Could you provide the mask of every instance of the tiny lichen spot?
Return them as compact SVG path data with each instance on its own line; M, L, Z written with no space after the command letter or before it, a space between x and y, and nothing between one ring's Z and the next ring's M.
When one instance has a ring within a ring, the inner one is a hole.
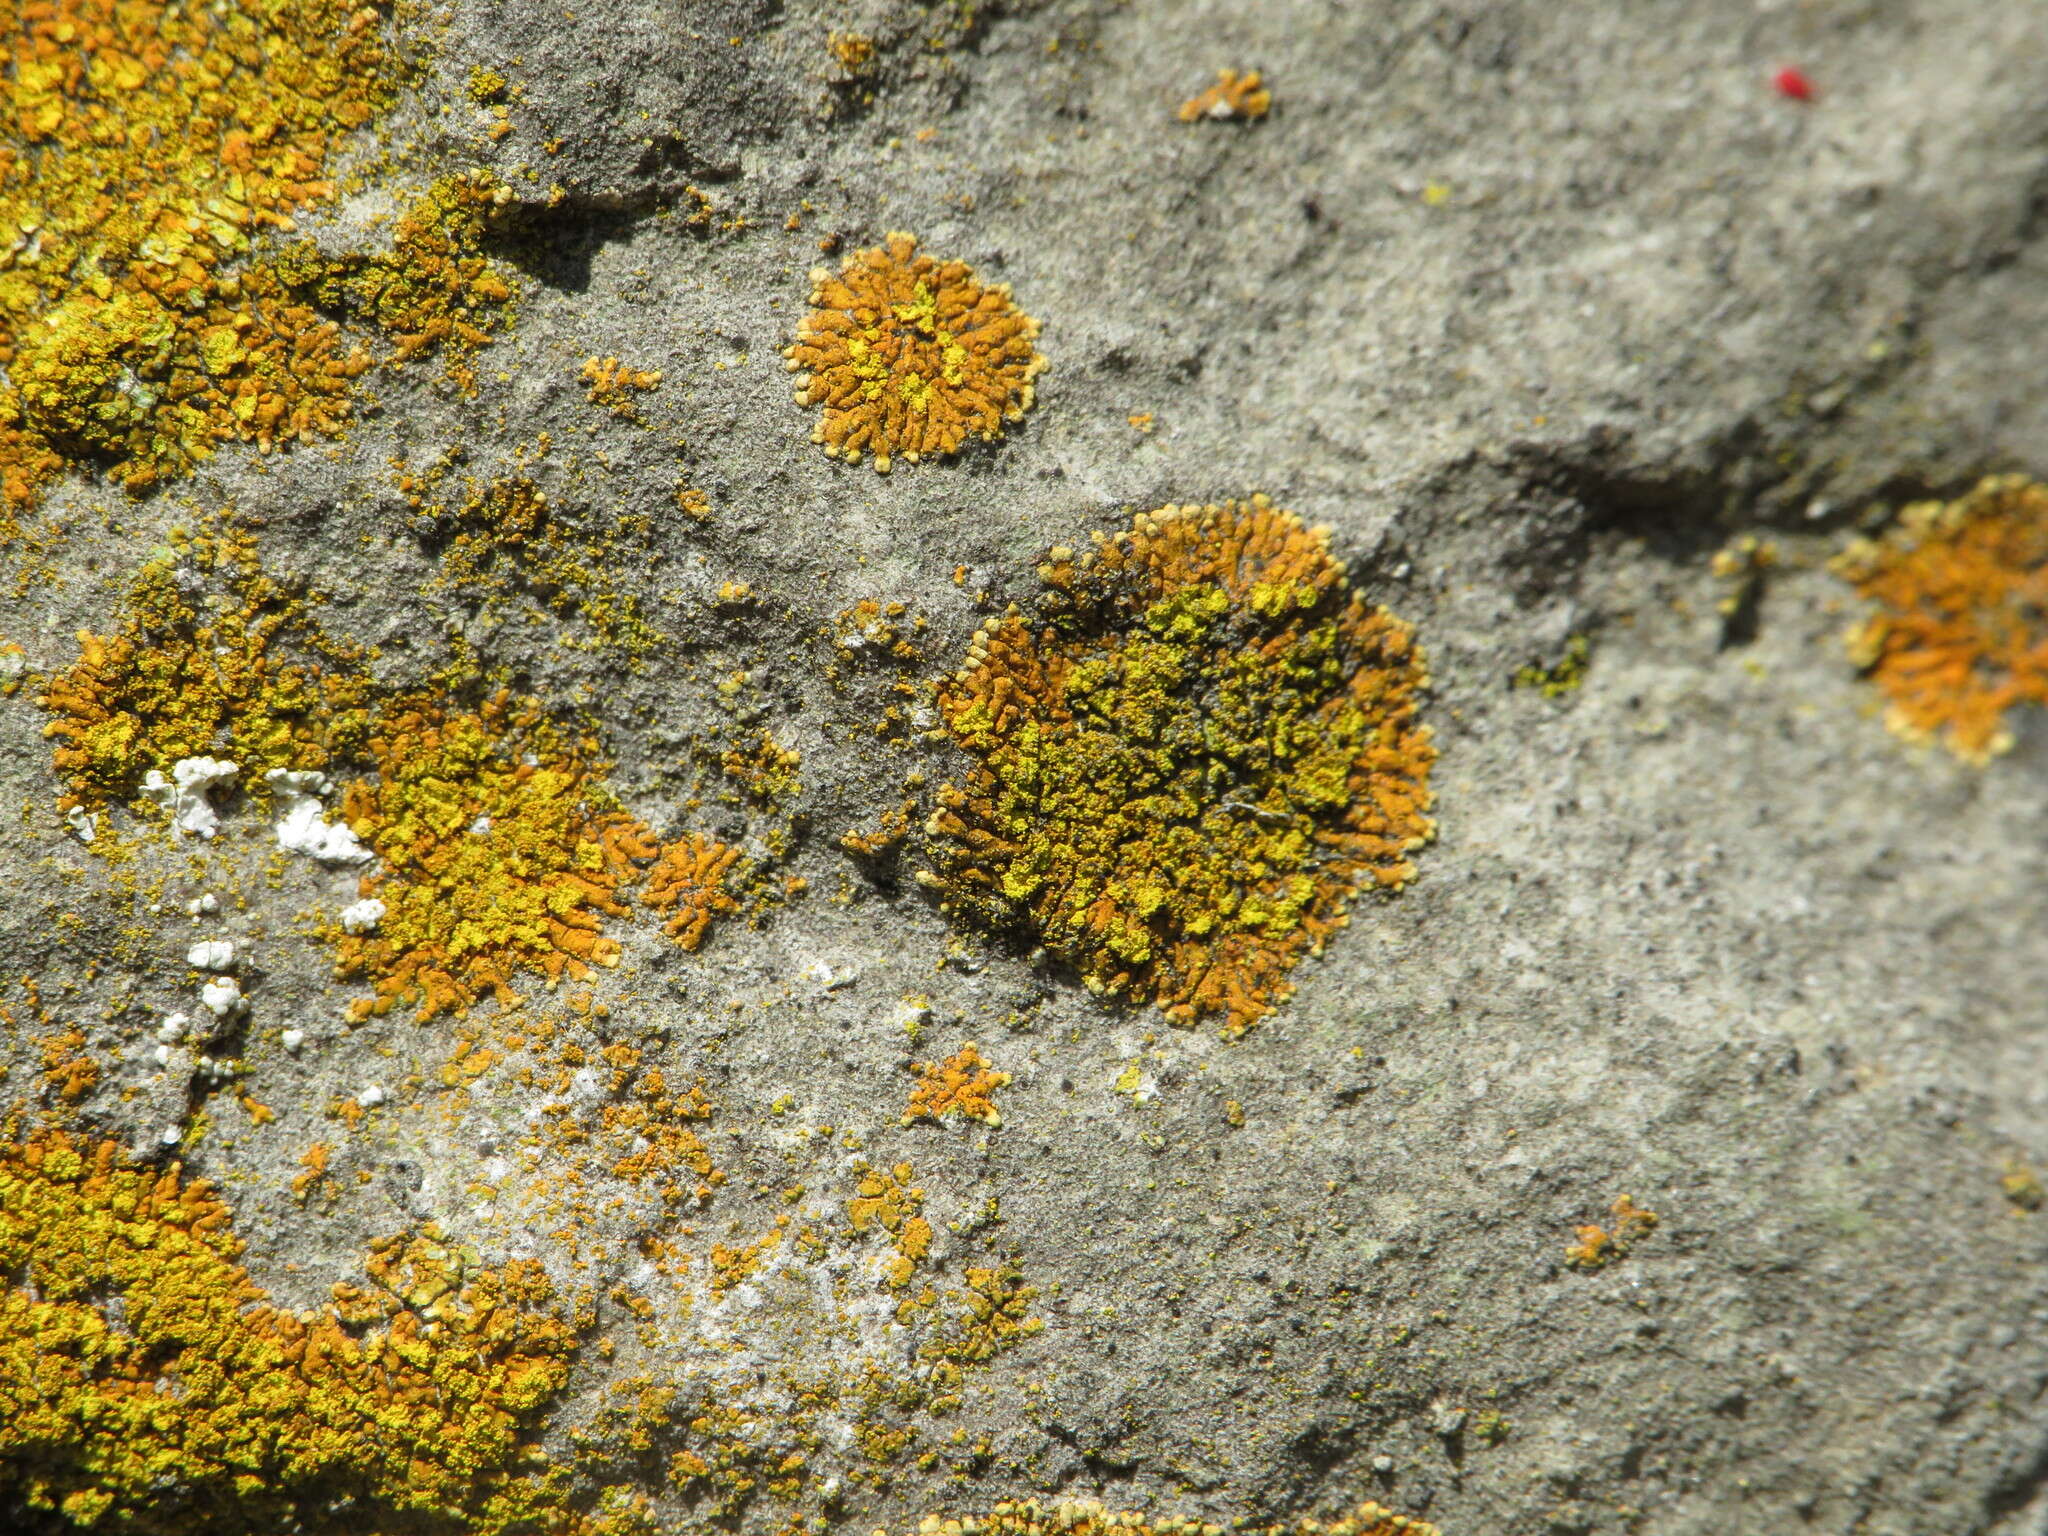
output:
M891 232L882 246L848 256L837 278L818 268L812 274L811 308L785 355L799 405L824 407L812 437L831 456L854 462L872 454L877 471L887 472L897 457L913 463L926 454L954 454L971 435L992 442L1031 407L1044 359L1033 346L1039 323L1016 308L1007 285L982 285L965 264L919 254L914 236Z
M1877 607L1875 614L1852 628L1846 637L1850 653L1887 699L1886 726L1908 740L1938 739L1966 762L1982 765L2015 742L2006 717L2014 705L2048 703L2048 487L2020 476L1989 477L1955 502L1919 502L1903 508L1896 527L1879 539L1859 540L1838 556L1831 567Z
M1218 70L1216 83L1182 104L1178 110L1179 120L1186 123L1205 121L1255 121L1267 115L1271 105L1271 92L1263 85L1261 73L1257 70L1242 72L1226 68Z
M993 1127L1001 1125L1001 1116L993 1100L994 1091L1012 1082L1012 1074L994 1070L971 1042L945 1061L913 1063L912 1069L919 1075L902 1118L905 1125L922 1118L937 1121L949 1113Z
M1347 902L1359 888L1398 890L1415 875L1410 855L1432 836L1427 779L1436 752L1416 715L1427 672L1409 627L1354 595L1321 533L1257 496L1250 501L1152 511L1084 555L1056 546L1038 570L1047 590L1030 616L1016 609L982 626L960 670L937 689L943 727L972 761L964 782L943 788L927 830L933 867L920 875L950 914L1031 940L1076 968L1092 991L1155 1003L1178 1024L1215 1016L1234 1037L1290 995L1289 971L1345 923Z
M1612 1230L1591 1224L1575 1228L1577 1241L1566 1249L1565 1259L1568 1266L1585 1271L1597 1270L1627 1255L1635 1245L1656 1229L1660 1221L1656 1213L1636 1206L1631 1196L1624 1194L1616 1199L1611 1208L1613 1223Z
M582 366L580 377L587 386L586 395L589 402L603 407L621 418L638 419L638 396L658 389L664 379L660 371L634 368L616 357L590 357Z

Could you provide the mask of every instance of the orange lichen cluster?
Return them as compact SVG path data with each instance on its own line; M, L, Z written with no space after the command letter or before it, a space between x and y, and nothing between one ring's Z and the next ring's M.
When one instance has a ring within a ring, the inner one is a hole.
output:
M693 832L663 845L649 872L639 900L646 906L666 914L663 930L686 951L697 950L715 916L737 912L740 902L724 888L726 879L740 859L740 850Z
M937 691L945 728L974 761L963 783L944 787L927 829L935 869L920 874L949 912L997 930L1019 930L1077 967L1092 990L1155 1002L1177 1023L1215 1016L1237 1035L1289 995L1288 971L1344 923L1346 903L1357 888L1397 890L1415 874L1409 856L1429 838L1430 731L1416 721L1426 671L1409 627L1354 595L1321 534L1257 496L1250 501L1149 512L1083 557L1056 547L1039 570L1048 590L1034 618L1014 608L975 635L965 665Z
M1034 404L1033 380L1045 364L1033 345L1039 323L1016 308L1007 285L982 285L965 264L919 254L914 236L892 231L883 245L847 257L837 278L820 268L812 272L811 308L786 354L798 404L825 407L812 439L851 463L871 453L877 470L887 472L897 456L913 464L926 454L952 454L971 434L992 441Z
M863 1162L856 1166L858 1181L855 1194L846 1201L847 1216L856 1234L879 1228L890 1236L895 1251L885 1266L885 1277L892 1288L901 1289L909 1283L916 1265L928 1254L934 1234L928 1221L921 1214L924 1191L911 1183L915 1173L910 1162L900 1162L892 1168L874 1168Z
M0 1501L48 1520L89 1528L104 1519L170 1536L289 1529L332 1533L429 1528L480 1532L540 1528L560 1508L561 1488L523 1474L526 1435L566 1381L576 1333L551 1311L551 1287L536 1264L480 1269L442 1244L431 1230L377 1244L366 1263L370 1284L335 1286L333 1306L304 1314L277 1309L241 1266L227 1208L205 1183L127 1161L117 1146L46 1127L0 1140L0 1377L8 1410L0 1427Z
M2017 475L1987 478L1955 502L1919 502L1904 508L1894 529L1879 539L1856 541L1832 566L1879 610L1847 635L1849 651L1887 699L1886 725L1911 740L1939 739L1962 759L1979 765L2011 747L2014 739L2005 717L2015 705L2048 703L2048 487Z
M337 430L350 381L368 361L262 266L231 272L264 228L290 229L294 213L331 193L325 167L340 138L369 119L391 94L377 13L344 0L308 0L299 4L200 4L187 0L40 0L14 8L7 109L0 119L0 226L12 241L0 279L0 493L10 505L24 505L68 463L98 462L131 487L183 470L225 438L271 444Z
M616 357L589 357L583 365L580 376L587 386L586 396L590 403L598 405L623 418L638 419L638 394L651 392L661 386L663 375L659 371L636 369Z
M715 1166L703 1140L691 1126L709 1120L714 1112L699 1083L676 1089L657 1065L642 1065L637 1049L616 1043L605 1053L613 1069L611 1095L599 1113L600 1145L618 1149L608 1171L634 1185L649 1184L668 1206L677 1206L689 1200L705 1201L726 1178Z
M1231 120L1250 121L1263 118L1271 107L1271 93L1263 84L1259 70L1241 72L1226 68L1218 70L1216 83L1182 104L1178 110L1179 121L1190 123L1208 120Z
M994 1091L1013 1081L1011 1073L993 1070L974 1044L970 1043L944 1061L912 1063L918 1078L902 1118L905 1125L924 1117L935 1121L950 1113L994 1127L1001 1125L1001 1116L992 1098Z
M369 933L333 933L341 973L372 977L376 994L352 1006L358 1017L414 1001L423 1020L445 1011L459 1014L486 995L511 1003L513 977L522 971L577 980L618 960L619 942L601 933L600 918L627 916L620 892L658 851L645 824L604 803L593 743L568 737L531 702L500 691L473 712L449 712L430 700L401 700L385 708L367 742L378 776L351 782L343 796L342 817L381 860L381 867L363 877L358 894L384 903L385 915Z
M1046 1503L1033 1499L998 1503L986 1516L967 1515L955 1520L926 1517L917 1536L1061 1536L1223 1536L1224 1527L1195 1520L1152 1517L1136 1511L1113 1511L1092 1500L1063 1499ZM1244 1524L1231 1527L1246 1536L1442 1536L1436 1526L1401 1516L1375 1503L1365 1503L1333 1522L1309 1518L1261 1527Z
M1571 1267L1584 1270L1597 1270L1627 1255L1634 1245L1656 1229L1659 1219L1656 1213L1636 1206L1629 1194L1622 1194L1612 1205L1613 1230L1596 1225L1584 1225L1576 1227L1577 1242L1566 1249L1566 1262Z
M119 625L109 634L80 633L78 661L51 679L38 703L54 716L44 731L57 741L53 763L68 785L59 809L91 808L132 798L149 770L166 768L178 758L217 753L233 757L251 782L269 768L318 769L359 744L367 728L368 685L359 649L329 640L304 612L304 599L261 570L248 536L222 529L192 537L174 532L171 554L146 564L131 587Z

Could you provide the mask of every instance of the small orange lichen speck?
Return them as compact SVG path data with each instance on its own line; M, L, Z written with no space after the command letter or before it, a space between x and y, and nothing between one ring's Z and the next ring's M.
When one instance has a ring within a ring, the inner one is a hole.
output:
M1571 1267L1584 1270L1596 1270L1625 1256L1634 1245L1656 1229L1659 1219L1656 1213L1636 1206L1630 1195L1622 1194L1612 1205L1613 1226L1611 1231L1598 1225L1582 1225L1575 1229L1578 1241L1566 1249L1566 1263Z
M989 441L1002 436L1004 424L1020 421L1035 399L1033 381L1045 363L1033 344L1040 325L1014 306L1008 285L982 285L965 264L919 254L913 235L887 234L884 246L851 254L836 277L819 268L812 272L811 309L800 324L796 341L785 352L798 404L825 408L812 436L829 454L854 462L871 453L877 470L887 472L897 457L913 464L926 454L954 454L970 435Z
M1831 567L1877 607L1877 612L1848 632L1848 649L1888 701L1886 724L1910 740L1938 739L1964 760L1979 764L2010 748L2014 739L2006 715L2015 705L2048 703L2048 487L2020 476L1989 477L1955 502L1918 502L1903 509L1895 528L1877 540L1857 540Z
M1271 107L1271 93L1263 84L1259 70L1241 72L1226 68L1217 72L1217 83L1182 104L1178 111L1180 121L1190 123L1207 120L1232 120L1249 121L1263 118Z
M995 1127L1001 1125L1001 1117L992 1097L994 1091L1012 1082L1012 1074L994 1070L971 1042L948 1059L938 1062L916 1062L912 1069L919 1074L902 1119L906 1125L922 1117L937 1120L950 1113Z
M1075 966L1092 990L1157 1004L1178 1024L1218 1016L1227 1035L1238 1035L1290 994L1289 971L1346 922L1346 904L1358 888L1397 891L1415 875L1410 855L1430 838L1430 731L1416 720L1426 669L1409 627L1354 595L1321 534L1257 496L1248 502L1147 512L1084 556L1055 547L1039 570L1047 591L1031 616L1015 608L980 629L959 672L939 685L937 702L947 731L972 761L963 782L943 787L927 829L933 866L918 877L939 892L944 910L992 929L1019 931Z

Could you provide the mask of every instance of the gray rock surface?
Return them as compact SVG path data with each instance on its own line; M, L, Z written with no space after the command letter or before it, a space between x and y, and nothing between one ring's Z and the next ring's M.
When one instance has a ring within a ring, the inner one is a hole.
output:
M728 921L692 956L641 924L597 987L613 1033L708 1086L725 1185L704 1217L706 1238L843 1201L851 1156L914 1161L945 1277L999 1253L1035 1284L1044 1330L972 1374L957 1420L925 1422L919 1446L945 1447L957 1422L991 1447L967 1472L905 1461L833 1506L862 1531L1035 1491L1222 1520L1329 1511L1370 1496L1464 1536L1527 1531L2032 1536L2048 1532L2048 1214L2015 1212L1998 1187L2008 1159L2048 1160L2048 726L1982 771L1887 736L1838 641L1855 605L1824 559L1897 500L2043 460L2048 272L2048 31L2031 7L1964 0L1850 4L966 4L460 0L392 131L421 165L488 164L514 189L521 314L466 401L412 374L334 450L219 454L195 479L142 503L74 482L43 513L72 523L59 581L8 601L0 625L45 672L65 665L165 528L224 502L263 520L264 558L333 592L328 621L418 677L446 654L444 621L547 701L598 723L625 804L665 829L685 816L687 742L732 724L800 751L803 819L787 866L813 893L756 927ZM900 600L928 619L926 677L953 665L982 617L1032 593L1037 555L1153 506L1257 491L1326 525L1361 590L1415 623L1431 661L1440 831L1408 892L1361 905L1285 1006L1237 1042L1101 1003L1055 967L951 927L915 885L857 869L837 837L960 763L941 744L883 745L867 727L877 693L830 687L820 630L858 599ZM24 890L0 921L9 969L77 974L127 1052L95 1106L138 1147L199 1102L146 1051L194 939L224 932L246 953L245 1083L280 1119L209 1136L187 1160L226 1186L257 1277L282 1300L313 1306L375 1236L427 1217L489 1259L538 1250L566 1286L630 1280L637 1209L591 1219L613 1248L587 1272L466 1189L551 1094L489 1073L461 1115L397 1112L433 1095L451 1026L342 1020L351 995L294 914L349 901L355 874L295 861L266 886L267 826L231 812L215 854L248 872L224 918L120 943L105 870L63 839L41 717L22 694L0 708L4 856ZM1003 282L1044 326L1037 408L1001 445L880 475L820 455L780 363L826 234L854 250L897 228ZM420 595L435 559L388 467L465 444L464 474L499 475L544 431L559 445L533 472L559 507L652 518L657 548L619 573L670 638L641 669ZM811 1353L796 1260L750 1293L584 1363L557 1430L588 1419L608 1378L711 1368L710 1337L740 1338L760 1369ZM898 1126L908 1062L973 1041L1010 1073L999 1129ZM1780 543L1751 634L1724 636L1708 555L1746 528ZM1590 1274L1562 1265L1572 1231L1626 1191L1662 1221L1626 1260ZM1226 65L1263 69L1276 99L1263 122L1179 124L1173 109ZM576 368L609 354L664 373L641 427L588 406ZM347 1143L340 1199L301 1209L284 1188L316 1133ZM1584 687L1551 700L1508 679L1591 634ZM501 141L461 90L476 62L518 85ZM321 1107L374 1081L397 1101L338 1133ZM867 1293L844 1358L900 1347ZM832 29L873 37L874 63L851 77L825 50ZM813 1456L816 1486L866 1465L848 1441ZM1816 102L1773 93L1779 63L1809 70ZM341 204L337 228L390 206L374 191ZM709 493L702 526L675 511L682 483ZM718 210L692 228L689 186Z

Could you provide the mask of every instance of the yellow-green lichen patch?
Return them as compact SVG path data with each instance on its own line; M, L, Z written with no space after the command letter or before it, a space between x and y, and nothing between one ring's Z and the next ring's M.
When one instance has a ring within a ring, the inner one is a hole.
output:
M80 633L80 658L51 680L38 702L53 716L45 733L57 741L53 763L68 785L61 808L93 808L134 798L149 770L165 770L178 759L219 753L235 760L248 781L259 780L264 769L320 769L359 746L368 731L368 687L360 651L327 638L306 613L305 599L262 571L248 536L222 528L192 536L174 533L171 551L145 565L130 590L119 623L107 634Z
M333 431L345 409L347 384L368 362L266 270L227 271L265 227L289 228L293 213L329 193L326 165L340 137L366 122L391 94L377 12L340 0L199 4L184 0L49 0L16 8L0 135L0 228L11 246L0 279L0 359L10 384L0 390L0 498L20 508L69 463L101 463L131 486L180 471L226 438L272 443Z
M376 994L353 1005L358 1015L383 1012L398 1003L415 1003L423 1020L445 1011L460 1013L484 996L513 1001L512 982L520 972L576 979L617 961L620 945L601 931L602 918L627 916L620 892L658 851L649 829L610 802L592 743L556 726L531 702L500 692L473 711L450 712L427 700L400 701L384 708L367 745L377 774L348 785L341 814L382 865L362 879L359 896L384 905L373 929L332 933L342 974L370 978Z
M1039 323L1016 308L1007 285L982 285L965 264L919 254L914 236L891 232L882 246L848 256L838 277L814 269L810 310L785 354L789 371L797 373L796 402L824 408L812 437L830 455L854 462L871 453L877 470L887 472L897 457L913 464L926 454L954 454L969 436L996 440L1034 404L1034 380L1045 364L1033 345Z
M1511 688L1538 691L1546 699L1561 699L1577 691L1582 685L1590 667L1592 642L1586 634L1576 633L1569 636L1561 654L1554 663L1532 662L1519 667L1510 678Z
M2013 745L2007 714L2015 705L2048 703L2048 487L2019 476L1989 477L1955 502L1917 502L1902 510L1895 528L1879 539L1858 541L1836 558L1833 566L1877 611L1847 634L1850 652L1885 697L1887 727L1909 740L1937 739L1966 761L1981 764Z
M502 270L484 252L485 239L498 212L510 202L509 189L485 172L442 177L410 204L393 225L391 251L326 258L304 243L285 253L279 264L296 288L311 295L323 308L344 314L389 336L394 344L393 365L440 354L447 379L465 394L475 392L474 356L511 319L513 291Z
M963 782L945 787L928 829L933 867L922 874L949 912L991 929L1021 931L1076 967L1092 990L1156 1003L1177 1023L1214 1017L1237 1035L1289 995L1288 971L1344 923L1346 903L1359 887L1396 890L1414 876L1410 855L1432 835L1427 780L1435 752L1417 714L1426 671L1409 627L1353 595L1323 536L1258 496L1253 501L1148 512L1084 557L1056 548L1039 570L1048 590L1035 617L1013 610L977 633L964 666L937 691L946 732L974 760Z
M436 500L446 463L400 477L399 488L416 512L453 528L425 593L495 624L533 626L549 616L565 622L551 642L566 649L612 654L636 669L667 639L626 584L624 572L654 564L661 558L652 523L644 514L617 510L606 521L589 508L555 504L536 482L522 474L469 485L456 507Z
M297 1530L360 1533L429 1529L476 1533L571 1526L558 1486L530 1475L524 1441L567 1379L576 1332L553 1313L551 1286L535 1264L482 1269L426 1231L372 1248L366 1285L337 1285L333 1306L302 1314L275 1308L241 1265L228 1209L204 1182L126 1161L116 1146L45 1127L0 1143L0 1399L0 1500L81 1527L112 1525L157 1536Z
M1223 1536L1224 1527L1190 1519L1178 1520L1129 1511L1113 1511L1092 1500L1064 1498L1044 1503L1036 1499L999 1502L986 1516L927 1517L919 1529L919 1536L1061 1536ZM1303 1518L1290 1524L1253 1525L1247 1522L1230 1527L1242 1536L1442 1536L1436 1526L1399 1515L1375 1503L1364 1503L1333 1522Z

